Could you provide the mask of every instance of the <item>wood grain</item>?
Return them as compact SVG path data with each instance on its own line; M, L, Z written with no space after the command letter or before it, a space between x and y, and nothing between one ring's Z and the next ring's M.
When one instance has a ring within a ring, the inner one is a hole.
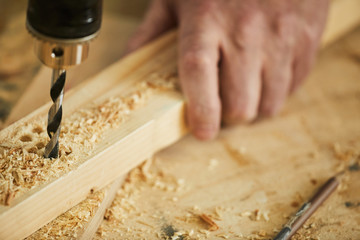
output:
M102 224L95 239L209 239L213 240L230 239L272 239L281 228L303 203L311 197L327 179L342 170L347 170L339 188L306 223L293 240L318 239L360 239L360 233L360 171L360 60L360 48L358 44L360 37L360 28L355 33L321 52L317 63L306 83L296 94L292 96L279 116L250 124L229 127L222 130L218 139L210 142L200 142L191 136L187 136L175 144L156 154L153 163L143 178L143 170L135 169L129 181L117 196L109 210L112 214ZM209 216L220 229L215 230L201 219L202 214ZM172 190L175 182L183 182L183 188ZM353 166L350 172L347 166Z
M96 147L94 154L76 169L60 178L36 188L14 200L11 206L0 206L0 238L9 239L16 239L25 237L40 227L79 202L85 198L91 189L100 189L124 174L160 149L174 142L186 133L186 129L183 114L184 104L179 93L166 92L152 97L145 107L134 111L130 121L125 122L120 129L112 130L105 134L105 140ZM124 60L102 73L86 84L86 88L80 86L69 93L63 105L67 110L65 116L91 101L105 99L115 95L127 94L133 85L145 78L155 71L152 63L147 63L149 59L156 63L168 62L172 68L175 68L174 62L169 60L174 59L176 52L173 44L176 35L172 33ZM0 133L0 138L4 140L12 130L38 116L46 116L48 106L44 106L29 116L21 120ZM13 231L19 224L23 226L21 230ZM116 82L117 87L105 94L106 90L111 89ZM118 151L122 151L119 157ZM125 80L119 82L120 78ZM161 51L165 52L159 55ZM161 68L165 66L160 64Z

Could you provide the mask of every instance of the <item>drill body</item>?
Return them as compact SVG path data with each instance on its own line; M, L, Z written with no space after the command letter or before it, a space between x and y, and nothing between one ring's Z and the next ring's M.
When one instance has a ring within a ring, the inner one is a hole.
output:
M26 25L28 30L35 38L35 53L44 64L53 69L50 93L53 104L49 110L47 130L50 140L45 149L44 157L49 158L57 158L59 151L59 138L61 126L62 114L62 104L64 88L66 76L66 69L74 65L80 64L87 58L89 49L89 42L96 37L100 30L102 14L102 0L29 0L28 4Z

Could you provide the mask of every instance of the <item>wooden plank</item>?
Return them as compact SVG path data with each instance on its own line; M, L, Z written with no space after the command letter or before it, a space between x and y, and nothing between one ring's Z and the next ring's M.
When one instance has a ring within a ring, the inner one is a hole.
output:
M330 5L328 18L327 25L324 32L322 44L324 45L328 45L332 43L339 38L352 30L359 24L360 20L360 1L356 0L333 0Z
M184 104L182 98L176 93L165 92L158 94L148 101L147 108L134 111L131 122L125 122L120 130L113 132L107 136L115 136L119 139L109 138L111 149L104 143L99 145L93 153L94 157L88 159L76 169L56 180L37 188L26 194L14 199L10 207L2 207L0 213L1 236L12 238L24 236L82 200L96 183L96 188L104 187L122 173L125 173L155 151L175 141L186 132L183 120L183 112ZM98 102L122 92L128 92L135 89L130 87L135 81L139 81L156 70L153 64L148 65L144 64L150 59L155 62L159 59L159 53L168 51L170 57L162 60L157 67L162 68L175 68L174 58L175 54L175 46L170 46L168 50L164 49L174 41L174 34L131 56L120 63L113 66L93 79L87 84L77 88L67 95L64 105L65 113L69 115L81 106L94 99ZM40 116L44 116L49 106L47 105L9 128L1 132L0 135L3 139L9 136L10 129L15 129ZM21 219L24 229L15 233L11 231L19 222L8 220L15 215ZM62 191L61 195L67 195L55 198L45 199L55 193L57 189L64 189L68 187L67 191ZM31 208L39 210L36 214L42 218L34 221L31 217ZM119 79L120 77L127 80L121 82L117 88L107 93ZM117 160L115 156L119 148L124 149L124 156ZM133 143L144 137L136 147ZM58 209L48 209L57 204ZM109 170L110 174L104 174L105 169ZM101 172L93 170L101 167ZM140 71L143 69L151 69L151 71ZM81 183L74 186L74 181ZM134 74L136 68L141 69ZM107 161L99 161L100 157ZM141 152L135 150L141 148ZM167 124L172 127L166 128ZM147 115L147 119L142 118Z
M14 199L10 206L0 206L0 238L15 239L24 237L76 204L85 198L91 189L100 189L131 169L156 151L179 139L186 131L182 115L184 106L179 93L164 93L156 96L148 101L147 107L135 110L131 117L131 121L124 122L120 129L112 130L105 134L104 140L94 150L92 156L74 170L53 181L42 185L19 197ZM86 89L75 90L77 94L68 94L64 103L67 115L95 97L101 95L97 100L101 102L101 98L106 99L110 97L131 92L131 86L155 71L152 63L139 68L140 64L150 58L161 67L164 68L163 62L169 62L171 68L175 69L174 61L168 61L174 58L176 51L174 46L167 47L168 43L173 43L175 35L174 33L167 36L136 54L124 60L119 64L112 66L106 74L102 73L87 85ZM48 105L18 122L9 128L4 130L0 133L3 145L6 138L7 140L12 129L16 129L40 115L45 117ZM106 91L101 82L111 88L117 79L113 76L127 76L126 80L118 83L118 87L103 97L101 90ZM20 223L23 227L20 231L13 231ZM163 48L168 49L162 54L157 53ZM138 67L136 74L129 74ZM34 220L33 215L39 216ZM117 153L121 149L121 156Z
M84 228L84 232L80 234L82 236L78 239L84 240L88 239L92 239L96 232L98 228L102 222L104 218L105 211L109 208L115 197L117 192L123 183L125 177L121 177L116 180L110 185L110 189L105 193L105 196L103 200L97 210L94 216L90 221Z
M69 73L67 81L73 86L75 86L90 76L109 65L118 58L120 57L127 39L133 31L139 21L134 19L109 15L105 14L102 25L102 30L100 35L92 45L90 58L80 67ZM5 125L9 125L9 123L14 122L25 116L48 101L49 99L46 93L49 87L47 84L51 76L51 70L46 67L42 67L34 79L13 108ZM97 229L103 218L105 210L111 203L119 186L122 181L121 177L113 183L109 189L103 189L104 199L93 209L85 209L88 206L80 204L75 207L84 208L83 211L75 211L79 209L71 209L70 219L74 213L79 213L78 218L82 218L82 224L87 224L79 231L75 230L71 233L75 236L82 236L83 239L90 239ZM57 226L62 227L61 224L65 224L66 220L65 216L61 216L53 221L48 225L44 227L48 231L42 231L42 229L29 238L32 239L37 239L44 233L50 234ZM87 215L81 215L86 210L93 214L89 220ZM24 13L20 18L17 22L24 22ZM112 49L104 47L110 45L114 46ZM114 35L114 33L119 33L119 36ZM93 205L87 205L91 208ZM72 220L68 219L69 223ZM93 203L94 199L90 202ZM49 233L49 228L51 229Z

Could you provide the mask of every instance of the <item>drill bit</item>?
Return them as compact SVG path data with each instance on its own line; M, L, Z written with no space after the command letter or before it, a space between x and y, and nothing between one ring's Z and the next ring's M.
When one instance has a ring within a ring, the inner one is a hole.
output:
M102 12L102 0L84 0L80 1L66 0L48 1L50 0L28 0L26 26L28 30L34 37L34 44L35 52L42 63L53 69L52 83L50 93L53 103L49 111L48 116L47 132L50 138L49 143L45 146L44 158L58 158L59 154L59 140L62 117L62 104L64 87L66 75L65 69L80 64L88 57L90 41L98 35L101 24Z
M50 94L53 103L49 110L48 115L48 119L47 132L50 139L49 143L46 145L45 149L44 158L58 158L59 150L59 138L61 126L62 114L62 105L64 88L66 76L66 71L61 69L55 69L53 70Z

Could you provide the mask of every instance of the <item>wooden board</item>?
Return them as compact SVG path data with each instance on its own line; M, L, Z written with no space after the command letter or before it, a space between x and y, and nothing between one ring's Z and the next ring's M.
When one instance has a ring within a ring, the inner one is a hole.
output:
M352 170L345 175L339 188L292 239L360 239L360 87L360 48L358 44L360 39L360 28L355 33L322 53L311 75L304 86L292 97L281 114L275 118L259 121L250 125L242 125L222 130L219 139L209 142L200 142L189 136L157 154L151 165L134 170L130 175L129 180L118 194L97 234L96 239L265 239L272 239L295 211L330 177L352 164ZM212 225L203 220L204 214L214 221L216 225Z
M180 94L166 91L162 94L158 94L147 101L146 108L140 108L131 114L131 121L126 121L122 124L120 129L110 129L97 145L88 158L73 171L38 187L23 195L14 199L10 206L0 206L0 232L1 238L11 239L24 237L40 227L85 198L91 189L100 189L113 181L118 177L127 172L156 151L170 144L180 138L186 131L182 114L184 106ZM174 71L176 66L173 60L176 53L174 44L175 34L171 34L125 59L119 64L114 65L104 73L100 74L87 84L85 89L81 86L65 97L64 107L65 111L65 117L98 97L97 102L101 104L105 100L118 95L126 96L137 90L136 83L147 78L159 68ZM13 147L22 143L12 134L38 117L45 118L48 106L47 105L1 132L0 134L2 148L8 143L9 137L14 140ZM19 224L25 226L19 231L12 231ZM116 83L116 88L105 94ZM143 64L152 58L152 63ZM33 215L42 216L34 219ZM117 154L121 149L121 157ZM136 73L130 74L136 69Z
M82 81L95 74L121 57L123 49L129 36L130 36L136 27L139 21L133 18L127 17L114 16L105 12L102 24L102 28L100 36L92 44L90 58L81 67L77 67L68 73L68 85L76 86ZM120 184L123 180L120 178L111 185L113 186L102 190L101 199L91 195L87 202L82 203L69 210L69 212L60 216L46 226L29 237L29 239L37 239L41 236L44 237L44 235L53 236L58 233L59 228L68 228L67 234L71 234L71 236L82 236L83 239L89 239L96 231L102 220L105 210L111 203ZM46 67L42 67L15 105L12 110L5 126L10 122L18 120L48 101L49 99L46 93L49 87L48 85L51 75L50 69ZM25 34L27 42L31 43L30 39L23 25L25 13L19 15L14 17L13 26L6 28L14 34L17 32L21 35ZM84 227L70 228L66 226L75 226L71 224L76 224ZM32 52L32 47L29 47L33 60L37 60ZM23 49L18 49L14 45L15 53ZM7 36L3 36L5 42ZM105 46L113 46L111 49ZM25 62L27 58L20 60ZM95 201L99 201L96 205ZM12 49L5 49L9 51ZM100 195L96 193L93 195Z
M328 18L327 25L323 37L323 44L327 45L327 44L332 42L332 39L337 39L341 36L354 29L359 24L360 20L360 13L359 15L360 7L360 1L354 0L332 0L330 5Z

